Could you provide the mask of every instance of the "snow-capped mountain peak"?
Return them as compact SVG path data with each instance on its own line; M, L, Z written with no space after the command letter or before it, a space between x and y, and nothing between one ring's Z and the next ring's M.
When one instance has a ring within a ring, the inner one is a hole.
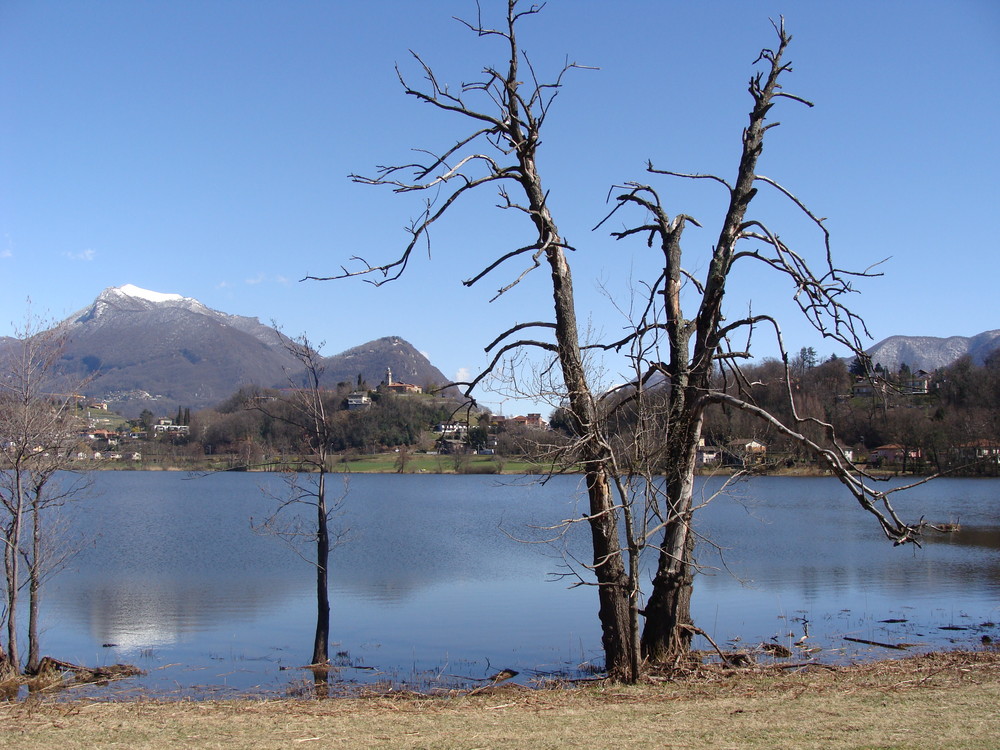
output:
M172 293L162 293L142 288L132 284L126 284L121 286L105 288L92 304L70 317L65 323L71 327L93 320L104 319L106 315L121 312L132 312L177 309L183 309L202 314L210 314L214 312L195 299ZM214 315L226 316L222 312Z
M155 303L171 301L181 301L185 299L183 295L157 292L141 288L132 284L126 284L119 287L113 287L108 291L117 292L126 296L142 299Z

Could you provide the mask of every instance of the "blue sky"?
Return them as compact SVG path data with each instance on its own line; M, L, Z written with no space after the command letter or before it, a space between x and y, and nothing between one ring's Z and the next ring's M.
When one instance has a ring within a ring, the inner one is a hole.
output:
M470 290L460 284L497 253L519 245L526 235L491 208L493 193L470 202L433 233L433 259L419 258L400 282L377 289L358 281L299 283L302 276L334 273L351 255L387 259L407 241L403 228L420 207L414 200L350 182L346 175L410 159L410 148L441 148L460 132L458 122L403 96L393 66L418 76L407 50L419 51L445 81L471 80L486 63L502 63L504 50L471 34L451 17L474 17L473 0L329 2L177 2L1 0L0 31L0 335L9 334L28 307L56 321L87 305L105 287L127 284L190 296L215 309L277 321L288 334L308 333L329 355L382 335L402 335L449 376L484 365L482 346L510 324L549 317L547 278L541 271L492 305L489 293L521 270L512 266ZM760 167L827 218L839 264L860 269L885 258L884 277L860 283L854 307L866 317L875 342L892 334L950 336L998 328L996 219L1000 205L1000 4L994 0L822 2L627 0L553 0L522 28L521 42L543 77L552 77L566 60L600 69L573 71L550 116L541 159L555 217L571 243L580 317L598 336L618 333L631 286L650 272L642 243L619 244L592 228L604 214L610 185L644 177L646 159L662 168L733 175L750 100L745 88L758 50L775 40L768 18L787 17L794 70L784 87L817 103L813 110L782 101ZM788 347L814 346L822 355L836 352L790 313L787 287L752 272L733 281L729 310L773 311L781 317ZM694 215L706 228L685 234L690 270L701 271L725 205L711 185L659 182L669 209ZM820 249L818 238L788 204L762 199L759 214L809 255ZM500 3L482 0L493 19ZM776 349L761 339L761 356ZM613 360L605 377L617 379Z

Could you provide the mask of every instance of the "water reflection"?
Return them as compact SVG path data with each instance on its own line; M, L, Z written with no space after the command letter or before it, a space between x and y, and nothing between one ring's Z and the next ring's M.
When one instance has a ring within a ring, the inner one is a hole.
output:
M556 546L524 544L510 537L541 539L552 534L540 528L581 514L579 483L575 477L555 478L544 486L480 476L392 476L352 476L342 523L351 529L351 542L333 551L332 565L333 634L352 666L373 666L380 675L406 675L459 662L465 671L557 669L600 658L594 590L550 581L565 563ZM252 535L248 520L265 514L270 504L258 487L278 488L279 479L270 475L228 474L193 480L171 473L106 472L95 476L100 495L74 509L76 524L100 542L77 557L74 569L52 580L44 606L44 651L94 663L147 653L150 684L277 685L288 681L277 667L305 664L311 643L315 604L312 568L275 540ZM833 642L845 634L910 639L955 620L1000 620L1000 530L994 505L999 480L943 480L921 488L896 506L909 518L962 518L961 531L929 537L923 549L891 547L868 516L851 503L834 480L755 478L714 501L698 518L698 531L720 546L701 545L694 606L695 621L719 642L800 635L807 620L813 636ZM577 559L588 558L587 527L577 524L560 543ZM902 611L907 622L893 626L878 622ZM195 677L165 665L176 662L198 670ZM339 679L362 679L361 670L345 668ZM710 494L719 484L708 479L702 486Z
M221 587L218 579L205 579L146 577L108 581L78 578L74 590L65 592L59 602L61 609L82 624L86 624L92 637L104 644L112 644L126 651L166 645L182 641L193 634L215 627L219 621L253 621L264 612L285 606L303 596L308 582L273 578L233 579L230 586Z
M930 544L957 545L987 548L994 550L1000 550L1000 527L992 526L971 527L967 525L962 525L958 530L944 533L929 532L926 536L925 543Z

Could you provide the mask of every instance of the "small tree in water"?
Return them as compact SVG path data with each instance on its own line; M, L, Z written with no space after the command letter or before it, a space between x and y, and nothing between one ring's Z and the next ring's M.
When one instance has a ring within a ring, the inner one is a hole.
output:
M429 65L416 56L424 77L424 88L412 87L400 73L406 94L471 123L468 134L419 163L380 168L375 177L353 176L360 183L391 186L396 192L431 191L434 196L410 226L410 241L397 259L381 265L362 264L322 280L362 275L378 285L400 277L418 243L428 241L429 229L466 194L489 184L498 187L501 207L525 216L531 234L515 248L486 262L465 284L471 287L513 260L527 260L527 267L500 287L497 296L507 293L535 268L548 266L553 302L553 319L515 324L485 347L494 356L486 370L466 385L468 395L487 376L497 374L509 359L526 350L542 351L552 363L563 398L566 429L575 439L562 455L584 471L593 554L590 566L597 589L607 672L613 678L632 682L639 676L643 659L668 662L688 651L695 628L690 615L693 557L694 478L705 410L719 404L754 415L765 426L800 444L841 480L894 542L911 541L918 530L897 518L886 493L875 490L836 447L832 426L798 416L789 386L793 418L786 425L748 398L737 362L750 355L748 346L733 348L729 342L765 326L780 331L774 318L756 313L728 322L722 314L728 279L738 265L757 261L789 279L798 307L817 330L861 356L864 323L843 304L853 275L834 266L824 225L790 191L756 171L766 132L777 124L765 121L779 98L809 104L782 90L779 80L792 70L784 58L790 38L782 24L776 27L778 46L760 53L761 70L749 83L752 106L734 182L711 175L679 173L647 167L655 178L709 180L721 186L729 203L713 247L690 266L707 268L700 279L682 264L681 237L687 225L701 226L692 216L666 213L657 188L637 181L620 186L613 213L639 207L644 218L613 235L621 240L640 235L657 254L656 272L645 280L626 335L615 341L585 344L577 324L568 243L557 226L538 160L543 126L565 74L577 66L569 63L552 82L541 82L517 43L517 26L541 7L508 0L504 24L490 29L481 20L463 23L481 37L498 40L505 46L504 65L485 68L482 79L453 90L440 83ZM777 191L813 221L822 237L821 270L813 272L802 253L785 245L763 222L747 217L748 208L761 185ZM631 381L609 392L595 383L584 362L587 350L623 352L629 357ZM648 550L657 556L652 587L643 607L639 559ZM801 434L803 423L817 423L824 440L817 442ZM681 290L687 286L686 294L697 298L693 315L684 316ZM721 367L726 376L721 386L713 379ZM791 382L785 354L785 383Z
M346 478L343 493L335 499L328 498L327 476L330 470L331 410L320 383L324 370L320 355L311 345L306 336L293 340L285 339L286 347L302 366L302 372L289 375L290 386L286 395L278 400L249 396L247 407L264 412L273 418L300 429L311 452L301 457L301 466L288 468L283 474L285 492L272 494L276 504L275 510L260 522L250 519L254 532L276 536L285 542L299 555L314 566L316 574L317 614L311 665L326 666L329 660L330 614L329 585L329 562L331 550L346 540L346 529L331 529L331 520L340 513L347 491ZM303 519L299 514L303 507L313 509L315 524Z

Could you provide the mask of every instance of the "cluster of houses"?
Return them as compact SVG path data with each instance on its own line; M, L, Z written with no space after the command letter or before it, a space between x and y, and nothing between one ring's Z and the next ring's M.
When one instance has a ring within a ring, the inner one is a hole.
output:
M762 464L768 456L768 447L755 439L741 438L729 441L723 446L706 445L703 438L697 450L697 465L701 467L718 466L750 466ZM893 443L879 446L868 452L867 459L861 457L869 466L878 467L889 466L904 467L921 462L925 458L921 448ZM977 463L988 462L1000 465L1000 441L980 439L954 446L950 451L950 459L963 463ZM855 462L855 451L841 444L840 448L848 462Z
M696 463L698 467L717 466L748 466L763 462L767 455L767 446L753 438L739 438L728 441L725 445L721 446L706 445L704 438L699 441L696 457Z
M758 466L778 456L768 456L768 446L754 438L736 438L719 445L707 445L702 438L697 449L696 459L698 467L731 466L747 467ZM78 437L92 445L85 449L82 445L73 455L79 461L142 461L142 452L123 448L120 443L125 439L143 439L148 437L146 431L135 429L125 435L103 429L92 429ZM924 395L929 393L931 375L923 370L919 370L891 385L883 379L858 378L852 388L851 397L868 397L893 391L905 395ZM893 443L873 448L859 459L875 467L887 466L904 467L921 463L925 457L921 448ZM950 451L951 459L964 463L994 463L1000 467L1000 441L976 440L953 447ZM549 425L537 412L521 416L491 415L489 421L489 438L482 452L493 453L497 444L496 433L512 427L548 429ZM445 452L468 450L465 445L470 425L464 422L453 421L436 425L433 430L439 437L439 447ZM424 391L420 386L396 381L387 367L384 381L378 387L378 392L400 394L419 394ZM170 419L161 419L151 427L155 436L176 436L189 434L189 425L176 424ZM358 390L347 395L348 410L364 409L372 404L370 392ZM107 403L95 402L87 405L88 410L107 411ZM840 447L848 461L855 461L854 451L846 446ZM105 450L93 450L95 442Z
M1000 441L980 439L953 446L949 452L950 460L961 463L991 463L1000 465ZM924 454L921 448L892 443L878 447L869 452L868 463L875 466L888 465L904 466L924 460Z
M904 395L926 395L930 392L931 374L922 369L902 377L897 384L891 384L887 381L878 377L871 378L857 377L852 387L851 395L855 397L870 397L876 395L886 395L892 391Z
M702 467L713 466L749 466L762 463L768 456L768 447L755 439L745 438L728 441L724 446L706 445L703 438L697 450L697 465ZM918 447L909 446L893 443L879 446L868 452L867 461L868 465L876 467L885 466L905 466L924 460L923 451ZM996 441L978 440L956 446L951 450L952 457L956 460L970 463L974 462L991 461L1000 465L1000 444ZM847 460L853 462L856 454L853 449L841 445L840 448Z
M95 450L91 448L84 449L82 446L73 454L73 458L78 461L90 460L95 461L119 461L123 460L142 461L142 452L131 450L123 450L121 445L122 437L119 433L101 429L92 429L80 435L80 438L88 443L100 443L107 446L107 450Z
M130 461L137 462L142 460L142 452L122 447L123 441L141 440L148 438L148 431L135 428L125 434L98 428L92 428L78 435L81 443L92 444L98 443L107 448L103 450L96 450L89 446L85 449L82 445L72 454L74 459L80 461ZM152 427L154 435L188 435L190 426L177 424L172 419L161 418ZM102 408L98 403L87 407L97 409Z
M549 423L542 419L540 413L530 413L525 416L520 416L506 417L502 415L491 415L490 420L491 427L504 428L514 426L528 427L538 429L549 429Z
M477 452L484 455L494 455L499 443L497 433L512 427L526 427L545 430L549 428L548 422L541 418L541 413L530 413L525 416L508 417L501 415L490 415L488 426L488 434L483 445L479 448ZM466 438L470 428L470 424L463 422L449 422L436 424L432 430L438 435L438 449L445 453L467 452Z

